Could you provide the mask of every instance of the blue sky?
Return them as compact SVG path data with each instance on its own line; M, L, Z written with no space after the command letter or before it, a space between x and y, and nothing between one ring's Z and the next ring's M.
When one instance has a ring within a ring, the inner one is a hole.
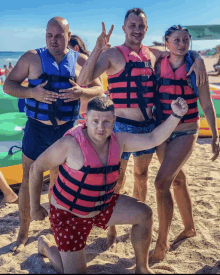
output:
M124 43L124 34L121 28L126 11L131 8L136 7L140 7L145 11L148 21L148 30L145 38L142 44L151 45L153 41L162 41L162 37L165 31L173 24L192 25L220 25L220 0L212 0L212 3L203 0L167 1L161 1L139 0L138 2L129 0L117 0L107 1L103 0L83 1L67 1L62 3L58 0L16 1L9 1L5 0L1 1L0 12L0 34L1 40L0 47L0 51L25 51L45 46L45 30L47 22L51 17L58 16L62 16L68 20L72 34L77 34L83 39L90 51L93 49L97 38L101 31L101 22L104 21L108 30L113 23L115 26L110 42L112 46L118 45ZM220 40L204 40L202 41L193 41L193 49L197 50L211 48L220 44Z

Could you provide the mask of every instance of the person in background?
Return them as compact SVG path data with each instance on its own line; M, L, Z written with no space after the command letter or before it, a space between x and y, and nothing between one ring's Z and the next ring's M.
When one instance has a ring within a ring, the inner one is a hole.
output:
M5 80L7 78L10 72L8 67L6 66L8 65L4 65L5 73L4 77L5 75Z
M9 73L14 67L10 61L9 65L8 70L9 68Z
M85 44L79 36L75 35L71 35L71 38L68 44L69 48L73 50L82 53L80 54L85 54L88 58L90 54L90 53L87 49ZM88 100L81 98L80 101L81 101L80 112L79 121L83 121L85 118L85 114L87 110ZM99 78L103 85L103 80L101 76L100 78ZM103 87L106 89L107 91L107 87Z
M208 74L210 76L216 76L220 75L220 53L217 60L217 62L213 65L214 71L209 71Z
M0 189L4 195L4 197L1 203L1 205L5 203L17 203L18 201L18 196L16 194L10 187L6 181L1 171L0 172Z
M71 36L70 40L68 44L69 48L70 48L75 51L79 52L86 55L88 58L89 56L89 52L86 48L86 47L84 43L80 37L76 35L71 35Z
M69 40L68 47L73 50L82 53L80 54L85 54L88 58L89 56L89 52L86 48L85 44L79 36L75 35L71 35L70 42ZM80 112L78 121L80 121L84 120L87 106L88 102L88 100L81 98L80 101Z

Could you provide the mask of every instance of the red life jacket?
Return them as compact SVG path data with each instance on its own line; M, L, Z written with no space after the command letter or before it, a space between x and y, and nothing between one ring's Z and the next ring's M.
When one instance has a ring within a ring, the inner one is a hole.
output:
M64 136L69 135L73 136L77 141L82 151L84 159L84 166L79 170L75 170L69 167L65 163L61 165L60 164L58 177L52 190L52 193L57 203L76 214L83 216L85 216L94 211L101 211L107 208L111 202L115 186L117 182L119 174L120 160L120 150L114 133L111 134L109 142L108 161L106 167L103 167L96 152L82 131L87 126L83 125L79 125L66 132ZM100 196L100 192L103 192L104 190L105 194ZM105 184L103 184L105 180Z
M192 88L189 80L187 77L186 65L185 63L177 69L174 72L167 57L162 59L161 64L160 71L160 75L157 81L157 99L159 99L159 105L155 103L156 107L156 115L158 115L158 108L161 115L160 119L163 121L167 119L172 112L171 105L172 101L180 97L184 98L188 105L188 111L181 120L182 123L194 122L199 119L199 115L197 103L198 98L195 94Z
M154 70L152 69L150 57L148 53L148 48L142 45L139 54L127 47L123 45L116 47L122 54L126 62L126 65L124 69L118 73L113 75L109 75L108 78L110 97L113 100L115 108L140 108L146 120L148 119L145 108L152 106L154 102L155 84L155 77Z

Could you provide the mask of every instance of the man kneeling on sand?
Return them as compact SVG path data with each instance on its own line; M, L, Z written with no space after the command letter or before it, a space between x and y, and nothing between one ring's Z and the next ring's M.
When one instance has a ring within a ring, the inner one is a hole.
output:
M115 120L113 101L104 97L96 97L89 101L85 125L81 124L67 131L65 135L41 154L31 166L30 173L30 190L31 216L33 220L42 220L49 214L40 204L41 185L43 172L59 166L59 175L53 188L50 209L50 221L57 247L50 243L45 236L40 236L38 241L39 253L47 257L57 272L62 273L85 273L87 269L85 251L86 241L93 225L105 229L109 226L123 224L132 224L131 241L135 252L136 266L136 273L152 273L148 265L148 258L152 232L152 210L144 203L125 195L114 194L114 189L118 179L121 153L126 152L132 152L151 148L159 145L168 138L188 109L186 102L181 97L174 101L171 106L173 112L167 120L150 133L136 134L122 132L112 133Z

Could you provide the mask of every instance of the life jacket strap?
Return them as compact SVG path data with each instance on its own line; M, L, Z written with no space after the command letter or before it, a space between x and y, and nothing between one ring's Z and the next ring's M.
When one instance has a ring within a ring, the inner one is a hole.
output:
M137 92L138 104L141 111L145 119L145 121L146 121L150 120L146 112L147 104L149 103L149 99L148 98L144 98L143 95L144 88L145 88L147 87L143 87L141 82L139 78L137 78L135 82L137 87Z
M102 211L106 209L110 204L110 202L96 206L92 207L87 207L76 204L74 204L74 209L85 212L87 212ZM63 196L57 189L55 185L54 184L53 191L54 193L57 198L64 203L70 207L69 210L72 211L73 207L71 206L72 204L72 202Z
M165 78L160 78L158 82L157 80L157 84L161 86L169 86L173 85L178 86L188 86L188 84L187 80L179 79L181 80L176 80Z
M179 95L173 94L164 93L160 93L160 95L159 93L160 99L165 100L176 100ZM187 94L189 95L184 94L183 98L185 99L183 100L190 100L195 98L195 95L193 94Z
M95 168L90 168L89 173L90 174L107 174L111 173L115 171L118 171L120 167L120 163L117 165L115 165L111 166L111 165L103 167ZM85 174L86 168L84 165L79 171L84 172Z
M59 176L58 177L57 182L58 180L59 185L62 189L63 190L69 194L75 197L77 196L77 199L80 199L86 201L93 202L102 201L106 201L110 199L114 193L115 192L113 192L100 196L92 197L94 196L89 196L81 194L77 194L77 192L70 188L62 182Z
M142 82L155 81L155 75L148 76L146 75L140 75L138 76L130 76L129 78L129 82L130 80L131 82L137 80L135 79L140 78L141 83ZM109 78L108 81L109 84L114 83L118 83L122 82L122 78L120 77L115 77L113 78ZM128 79L128 77L126 76L124 76L123 81L124 82L126 82Z
M155 92L155 88L153 87L146 86L142 86L142 93L153 93ZM111 93L116 93L114 94L121 93L127 93L128 88L112 88L111 91ZM130 87L130 93L136 93L137 91L137 87ZM133 100L133 98L130 98L130 100ZM124 100L126 100L125 98Z
M92 191L104 191L108 192L114 188L116 186L117 182L116 180L115 182L114 182L110 184L99 186L86 184L85 182L83 185L83 189L89 190ZM62 165L59 166L59 171L64 178L65 178L70 182L79 187L80 185L81 187L81 182L77 180L70 176L68 172L64 169ZM89 170L92 169L91 167Z
M166 111L170 110L171 112L172 108L170 103L161 103L162 108L165 112ZM189 109L193 109L197 107L197 102L193 102L195 103L189 103L188 106Z
M38 79L40 79L45 80L42 82L46 82L44 81L48 80L48 82L68 82L68 84L70 79L73 80L74 80L74 77L70 76L69 77L61 76L53 74L50 75L44 72L45 73L42 73Z
M72 210L73 209L80 194L81 190L83 187L84 182L89 172L90 168L90 166L87 166L87 168L80 183L78 190L74 199L71 205L70 210L71 212Z
M71 115L75 116L79 113L77 111L71 112L73 111L65 111L65 115L67 116L71 116L69 117L73 116ZM31 111L35 112L36 111L36 107L31 106L27 104L26 103L26 108ZM49 110L44 109L40 109L40 113L43 114L47 115L49 114ZM59 114L63 113L62 112L62 111L57 110L57 116L59 119ZM36 101L36 105L38 102L38 106L40 102ZM33 99L32 99L33 101L35 100Z
M129 72L130 71L134 68L150 68L152 69L151 61L150 60L146 62L140 61L132 62L134 61L128 60L130 61L126 63L124 71L123 71L119 77L120 78L124 78Z

